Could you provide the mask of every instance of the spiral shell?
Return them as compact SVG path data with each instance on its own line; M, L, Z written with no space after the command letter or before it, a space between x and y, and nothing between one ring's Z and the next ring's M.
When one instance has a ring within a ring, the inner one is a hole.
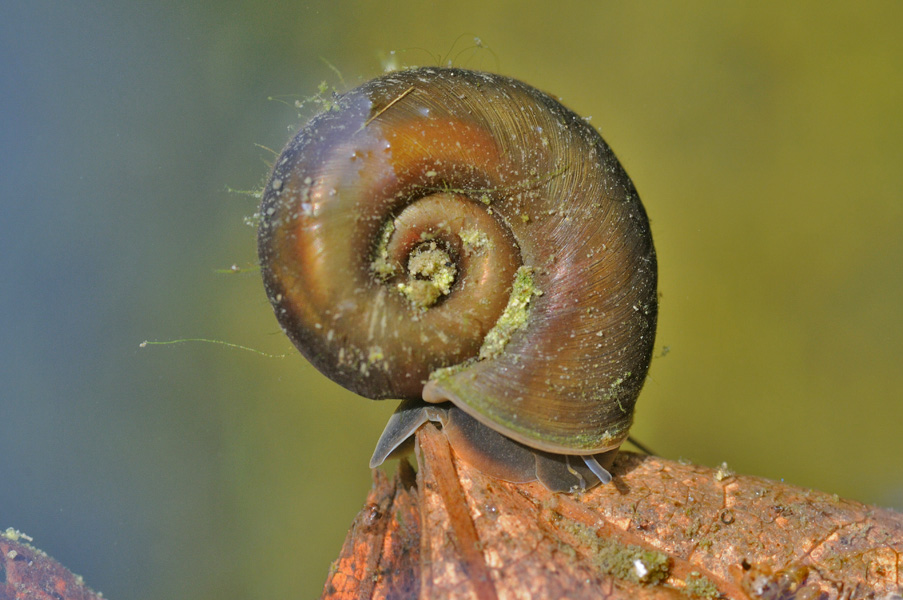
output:
M334 107L313 118L279 155L260 208L259 253L266 292L287 335L313 365L346 388L366 397L408 399L417 404L448 401L474 420L528 448L561 455L592 455L616 449L625 440L650 359L656 327L656 259L647 217L634 186L609 147L591 126L551 97L519 81L497 75L458 69L424 68L382 75L337 98Z

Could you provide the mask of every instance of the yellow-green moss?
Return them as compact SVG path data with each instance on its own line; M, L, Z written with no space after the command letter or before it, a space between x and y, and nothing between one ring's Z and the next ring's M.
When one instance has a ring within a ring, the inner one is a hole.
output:
M638 546L621 543L615 539L601 538L597 536L594 530L583 525L575 523L570 528L592 551L589 557L600 572L622 580L651 585L656 585L667 579L670 573L670 559L667 554L659 551L646 549Z
M720 592L715 584L708 578L697 572L691 572L685 581L686 585L683 591L686 595L697 597L705 598L713 600L721 596Z
M443 294L448 294L451 286L454 282L457 270L446 251L440 248L434 243L430 243L428 246L416 249L410 256L408 263L408 272L410 277L421 277L431 282Z
M733 470L731 470L726 462L722 462L714 474L714 478L718 481L722 481L731 477L735 474Z
M384 354L380 346L372 346L368 351L368 357L367 359L370 364L373 364L383 360L384 358Z
M32 542L33 538L27 535L22 532L10 527L0 533L0 537L1 536L11 541L17 542L19 541Z
M409 283L401 283L397 284L397 290L408 299L413 306L420 308L427 308L435 304L441 294L437 287L428 281L413 280Z
M446 251L430 240L431 236L423 238L429 243L415 249L408 258L407 273L408 277L407 281L396 284L396 290L405 297L416 307L425 309L436 303L441 296L449 294L457 274L457 269ZM371 271L379 278L385 281L396 275L396 265L390 261L388 246L395 230L395 224L391 220L386 222L379 234L379 239L370 264Z
M394 221L388 220L384 226L380 234L374 257L371 263L371 270L379 277L384 280L395 274L395 267L389 261L388 248L388 244L395 229Z
M532 267L522 266L516 272L507 306L493 328L489 331L485 337L478 356L458 364L437 369L431 372L429 376L429 380L440 380L449 378L462 371L475 362L496 357L503 351L510 339L511 335L526 324L529 314L529 305L533 296L543 294L535 285Z
M444 249L438 247L433 241L427 245L416 249L411 254L408 261L408 282L397 284L397 288L415 307L427 308L436 303L441 296L449 294L451 286L455 280L457 269Z
M630 545L623 545L611 540L604 540L599 543L593 561L599 569L603 572L623 580L654 585L662 582L668 577L670 570L670 558L664 553Z
M476 362L476 359L470 359L460 363L447 367L443 367L433 370L429 375L429 380L433 380L438 381L449 378L462 371L475 362Z
M483 232L476 228L466 229L461 231L459 235L465 250L469 252L477 252L483 249L491 247L491 242L486 233Z
M529 315L529 305L534 295L542 295L542 291L535 286L532 267L522 266L517 270L507 306L492 329L487 334L480 349L479 360L494 358L503 352L513 334L525 325Z

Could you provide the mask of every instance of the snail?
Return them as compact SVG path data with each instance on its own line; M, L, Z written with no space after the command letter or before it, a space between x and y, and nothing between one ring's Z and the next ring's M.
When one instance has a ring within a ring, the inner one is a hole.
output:
M655 337L657 263L648 220L634 185L604 140L587 122L546 94L512 78L456 68L419 68L385 74L335 98L333 105L309 121L277 158L260 206L258 250L265 289L279 323L292 342L318 370L351 391L371 399L402 399L378 442L370 467L400 452L423 422L438 422L458 457L489 475L511 482L540 481L553 491L583 490L611 479L608 470L632 423L634 406L647 372Z

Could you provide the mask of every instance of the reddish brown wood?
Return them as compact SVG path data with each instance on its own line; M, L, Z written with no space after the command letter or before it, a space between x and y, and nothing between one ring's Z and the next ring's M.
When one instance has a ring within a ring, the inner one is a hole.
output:
M333 563L322 598L416 598L420 588L419 578L421 533L418 494L413 471L407 462L401 461L398 473L391 482L378 470L373 470L374 484L366 504L354 521L347 535L340 557Z
M428 486L435 481L435 492L441 502L433 512L425 502L421 508L422 521L430 524L438 517L441 521L436 525L449 529L453 535L455 552L459 558L459 566L478 600L497 600L498 596L489 568L485 561L479 537L468 507L466 498L454 466L451 449L442 435L425 435L418 437L417 455L430 458L420 460L423 475L420 479ZM443 577L444 565L442 561L426 560L423 564L421 581L428 596L435 597L431 590L437 577ZM445 545L440 538L440 548L434 548L427 543L424 554L429 557L439 554L440 559L446 552ZM430 541L429 536L423 536L424 540Z
M322 597L334 600L358 598L502 598L651 598L814 599L895 598L903 597L903 514L764 479L623 452L614 467L615 481L583 495L552 494L538 484L510 484L486 477L455 458L441 433L430 425L418 432L416 483L405 465L392 481L375 471L373 491L348 535L340 558L334 564Z
M102 600L102 596L86 586L81 577L72 573L42 551L28 544L32 539L10 528L4 532L0 532L0 600Z

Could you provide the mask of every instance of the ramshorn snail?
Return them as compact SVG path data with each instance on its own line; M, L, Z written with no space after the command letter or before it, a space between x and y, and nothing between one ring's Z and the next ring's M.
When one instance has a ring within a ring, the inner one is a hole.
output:
M657 263L647 217L633 184L602 137L582 119L549 96L517 80L486 73L448 68L423 68L386 74L336 98L334 106L312 119L278 157L260 208L259 253L265 287L280 325L305 357L323 373L363 397L403 399L379 441L370 466L375 466L399 448L425 420L438 420L461 458L493 476L516 482L539 480L554 491L585 489L611 478L606 470L631 426L634 406L647 372L655 336Z

